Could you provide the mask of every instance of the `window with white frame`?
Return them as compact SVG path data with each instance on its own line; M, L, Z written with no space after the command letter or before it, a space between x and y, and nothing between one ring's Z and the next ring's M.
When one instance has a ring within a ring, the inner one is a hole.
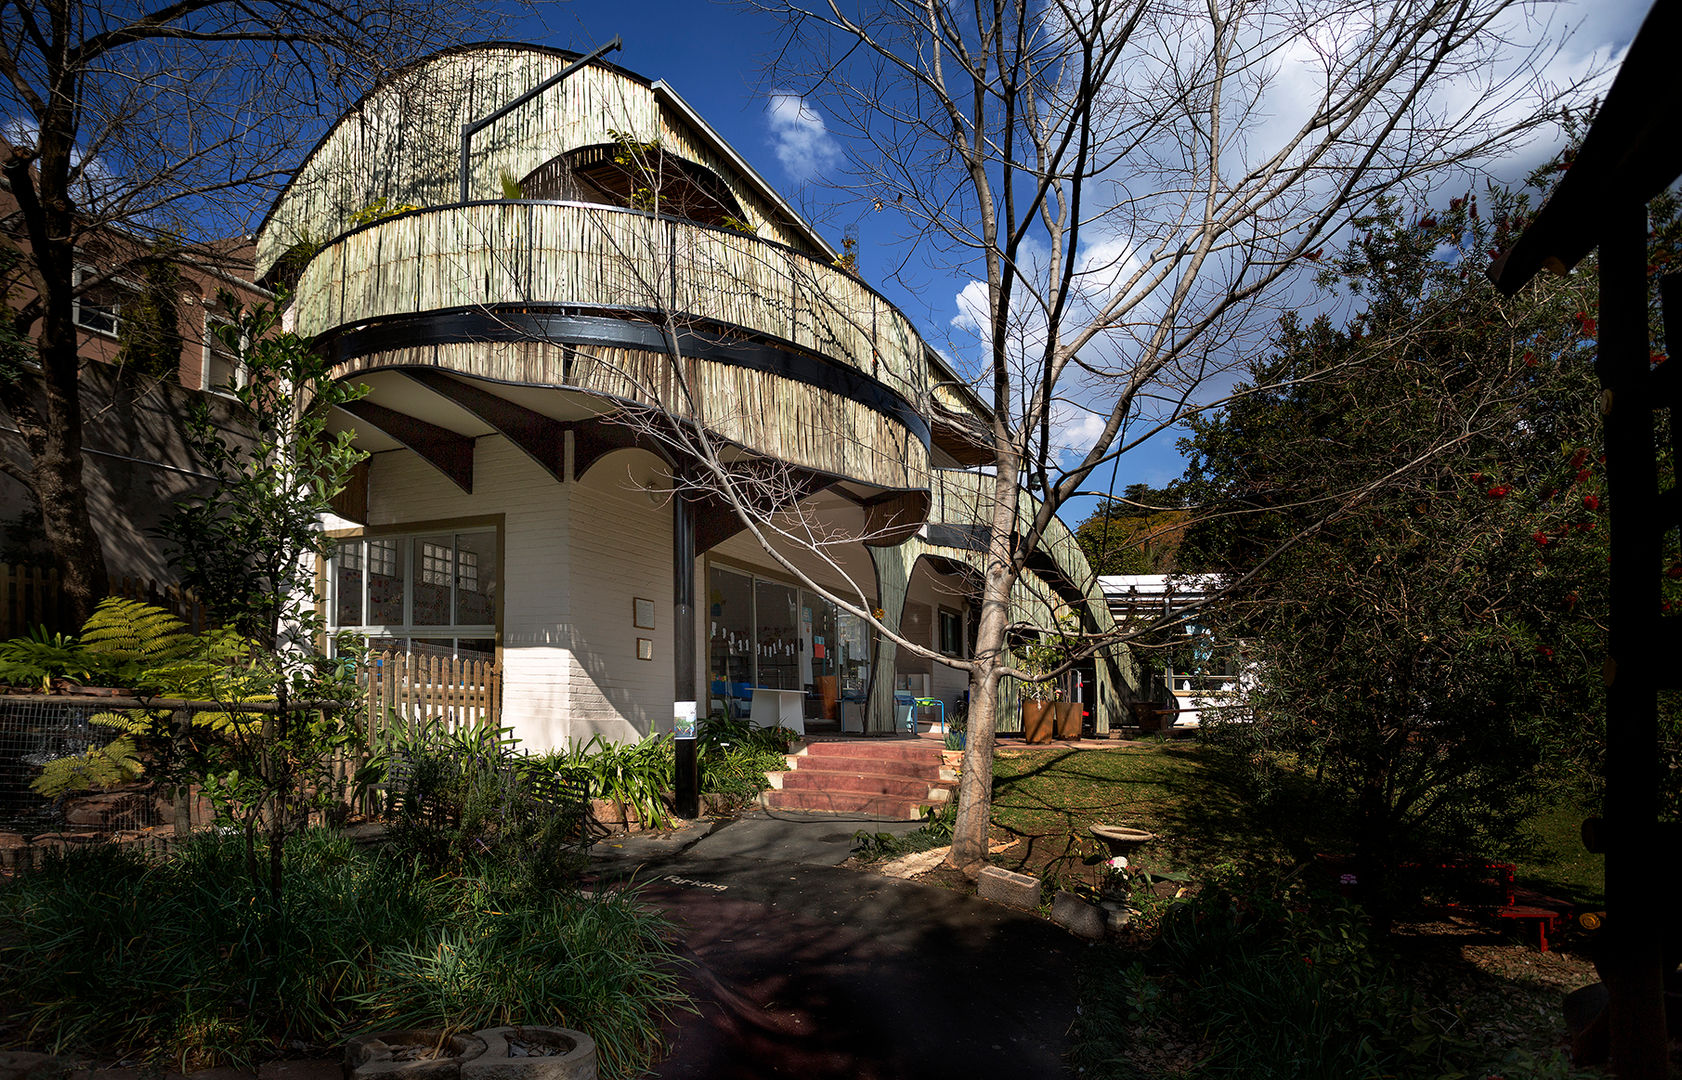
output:
M75 273L75 299L73 303L73 318L80 328L110 337L116 337L120 331L125 303L132 303L137 294L134 288L117 280L89 281L98 277L96 270L79 266Z
M335 630L355 630L367 636L374 650L488 659L494 655L499 581L497 532L493 529L463 529L412 534L348 538L338 542L328 564L330 627Z
M226 394L244 386L247 380L247 373L240 357L240 350L244 343L243 336L237 346L227 340L232 321L208 311L205 314L204 337L204 354L201 381L203 389Z

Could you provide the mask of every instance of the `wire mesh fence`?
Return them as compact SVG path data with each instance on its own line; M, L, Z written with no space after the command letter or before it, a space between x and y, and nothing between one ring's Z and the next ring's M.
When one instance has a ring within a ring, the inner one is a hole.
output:
M94 695L0 695L0 872L29 872L65 848L93 843L121 844L148 856L161 856L172 844L215 822L214 809L195 786L167 784L143 775L131 781L49 798L34 786L51 762L87 755L111 744L120 730L99 721L101 716L138 709L169 713L172 726L186 727L193 713L228 710L228 704ZM299 702L291 708L301 711L350 707L343 702ZM357 762L347 758L329 763L336 780L350 775ZM241 712L270 713L278 708L271 702L241 704Z

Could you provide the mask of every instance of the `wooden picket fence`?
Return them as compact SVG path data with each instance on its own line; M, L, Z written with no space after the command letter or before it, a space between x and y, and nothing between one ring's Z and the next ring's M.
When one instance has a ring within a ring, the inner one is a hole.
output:
M60 610L60 583L57 569L0 563L0 640L24 636L43 625L51 632L76 633L81 627L64 624ZM163 585L144 578L123 576L110 579L111 595L148 602L166 608L184 621L192 632L201 632L209 626L204 606L188 591L177 585Z
M461 658L403 654L387 651L372 656L361 675L367 720L367 736L370 746L379 746L396 725L403 725L404 734L437 736L471 732L498 725L502 674L495 662L467 660Z

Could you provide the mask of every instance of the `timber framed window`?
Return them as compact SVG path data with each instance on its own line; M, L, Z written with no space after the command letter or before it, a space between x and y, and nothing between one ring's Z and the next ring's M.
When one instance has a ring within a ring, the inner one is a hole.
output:
M495 657L500 581L498 530L480 527L342 538L327 561L329 627L333 630L353 630L366 636L373 650L482 659Z
M966 658L964 627L964 618L961 612L940 606L937 613L938 627L938 646L941 653L946 656L956 658Z

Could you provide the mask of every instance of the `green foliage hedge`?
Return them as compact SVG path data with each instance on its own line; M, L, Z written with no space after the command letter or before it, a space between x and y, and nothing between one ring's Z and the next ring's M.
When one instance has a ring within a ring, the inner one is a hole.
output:
M361 1030L416 1025L470 1030L500 1024L553 1024L585 1030L598 1041L603 1077L634 1076L662 1050L661 1022L685 1005L665 921L628 895L527 888L510 874L434 875L413 861L358 850L331 834L310 832L286 848L286 887L277 903L252 891L241 838L204 836L156 866L113 847L74 852L0 891L0 1001L6 1001L18 1043L59 1052L97 1050L176 1069L252 1061L284 1052L294 1040L330 1046Z

